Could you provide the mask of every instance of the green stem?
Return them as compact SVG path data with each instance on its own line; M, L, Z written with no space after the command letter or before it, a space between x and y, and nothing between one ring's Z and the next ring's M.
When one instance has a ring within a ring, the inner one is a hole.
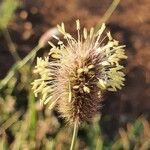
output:
M78 131L78 119L76 119L74 124L74 128L73 133L72 140L70 148L70 150L74 150L75 149L75 145L77 137Z
M3 34L7 42L9 50L11 54L14 58L16 62L20 60L21 60L16 50L16 47L12 40L9 32L7 28L3 30Z
M16 112L8 119L1 125L0 130L0 134L1 134L7 129L14 123L16 122L23 113L24 112L17 112L19 111Z
M23 67L28 61L35 57L36 52L42 47L39 45L37 45L29 54L20 61L16 62L12 67L5 78L2 80L1 79L0 85L0 89L1 89L9 82L11 78L15 75L16 71Z
M105 13L102 17L101 19L96 26L95 29L97 32L99 30L102 24L103 23L107 22L107 21L110 17L114 11L117 7L120 2L120 0L113 0L113 1Z

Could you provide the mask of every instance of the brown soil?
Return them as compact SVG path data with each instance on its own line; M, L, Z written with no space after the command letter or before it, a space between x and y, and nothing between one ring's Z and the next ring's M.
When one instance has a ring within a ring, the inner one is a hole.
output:
M150 24L150 17L149 13L150 7L150 0L122 0L120 4L116 10L108 21L108 26L113 33L114 37L126 45L126 49L128 57L127 63L125 61L126 69L126 85L123 90L116 94L110 92L106 97L106 101L104 102L103 113L110 114L115 118L119 119L122 123L127 120L138 116L141 114L145 114L150 116L150 50L150 46L149 42L150 38L150 34L149 30ZM43 33L50 28L63 21L68 28L69 33L75 30L74 25L75 21L78 17L81 21L82 25L88 28L95 25L99 21L101 17L105 12L111 3L111 0L43 0L22 0L22 6L17 10L15 20L10 24L9 29L13 41L17 46L17 50L21 57L23 57L37 44L38 40ZM11 65L14 63L13 59L9 53L6 46L7 45L3 37L0 37L0 77L3 78Z

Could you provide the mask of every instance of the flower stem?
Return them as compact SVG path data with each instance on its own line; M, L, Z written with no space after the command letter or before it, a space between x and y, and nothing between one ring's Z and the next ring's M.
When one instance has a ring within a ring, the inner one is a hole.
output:
M120 1L121 0L113 0L111 4L108 9L107 9L105 13L102 17L101 19L95 27L95 31L98 31L100 28L102 24L102 23L106 23L110 17L117 7L119 5Z
M78 131L78 119L76 119L74 123L74 128L73 133L72 140L70 148L70 150L74 150L75 149L75 145L77 137Z

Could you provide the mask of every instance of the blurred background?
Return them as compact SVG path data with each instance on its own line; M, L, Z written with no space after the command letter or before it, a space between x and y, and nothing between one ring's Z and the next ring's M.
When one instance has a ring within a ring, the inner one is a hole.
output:
M84 124L80 127L76 149L81 150L108 150L112 149L117 150L127 149L142 150L146 150L150 149L150 65L150 17L149 13L150 7L150 0L119 0L98 0L19 0L0 0L0 88L0 150L6 149L19 150L28 150L32 149L41 150L68 150L71 141L72 129L67 126L56 111L50 112L46 107L42 108L39 103L38 99L35 99L30 85L34 78L33 71L36 56L44 56L49 50L50 46L38 46L39 40L48 29L50 34L54 31L57 24L64 22L69 33L75 34L75 19L81 19L81 26L89 28L98 24L98 22L106 21L108 30L112 32L113 37L122 44L126 45L126 52L128 59L124 62L126 78L125 85L122 90L116 93L110 92L104 95L103 107L98 115L91 122ZM110 10L112 10L116 7L112 15Z

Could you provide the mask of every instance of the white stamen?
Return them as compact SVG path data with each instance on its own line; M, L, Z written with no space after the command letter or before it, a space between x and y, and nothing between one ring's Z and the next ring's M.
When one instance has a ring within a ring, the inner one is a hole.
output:
M70 103L72 99L71 87L70 82L69 80L69 85L68 89L69 87L69 91L68 102Z
M56 104L58 102L56 100L52 102L48 108L48 109L52 110Z
M56 47L52 42L48 41L48 42L50 45L51 46L54 48L56 48Z
M103 23L100 29L97 33L98 34L95 44L95 48L98 44L98 42L102 34L106 27L104 23Z
M44 102L45 106L52 98L52 96L49 96Z
M55 36L57 35L53 35L51 36L57 40L59 40L59 37Z
M112 37L110 32L108 32L107 35L110 41L112 41Z

